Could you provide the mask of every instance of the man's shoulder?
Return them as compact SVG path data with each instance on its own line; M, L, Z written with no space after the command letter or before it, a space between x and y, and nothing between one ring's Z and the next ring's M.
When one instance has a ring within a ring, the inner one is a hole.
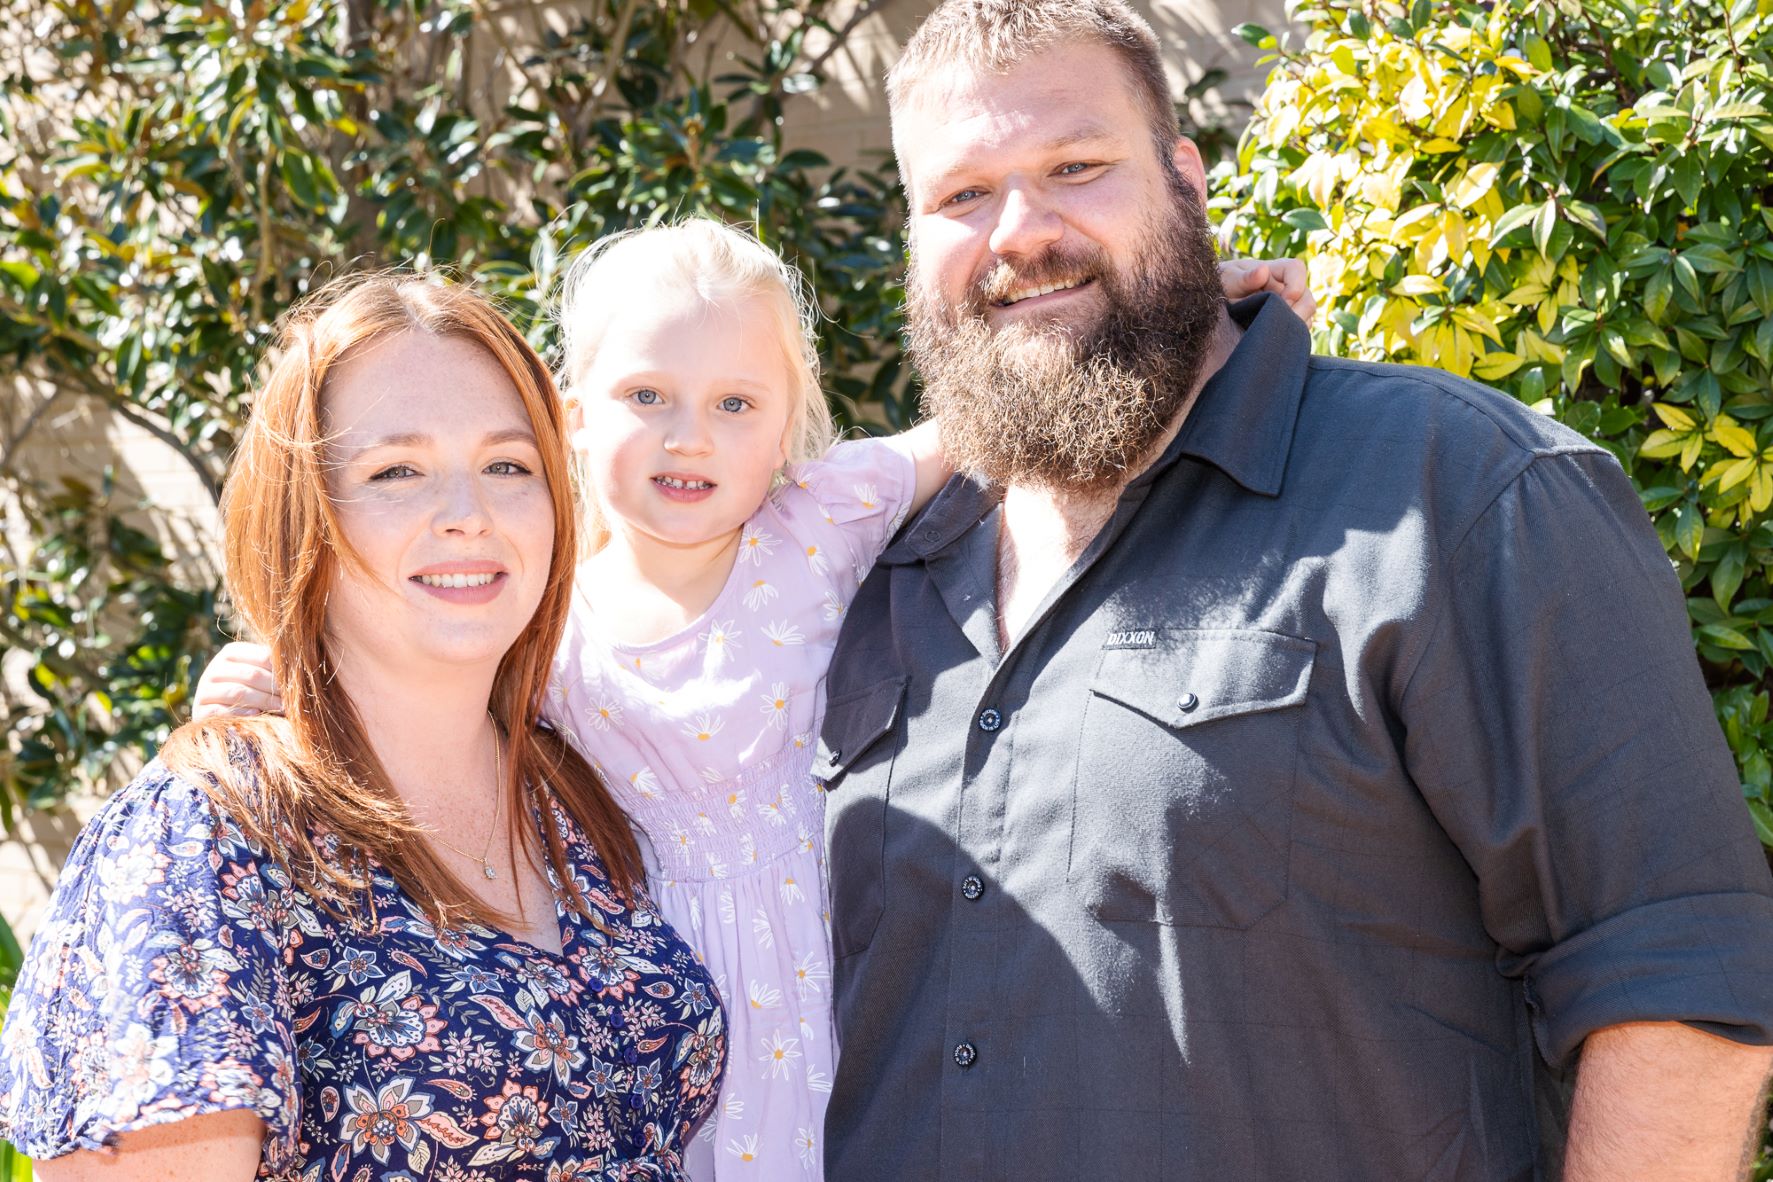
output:
M1605 448L1499 390L1433 367L1343 359L1313 354L1309 360L1303 413L1350 423L1405 440L1419 438L1429 454L1445 451L1470 458L1487 455L1506 467L1523 466L1538 457L1566 454L1606 455Z

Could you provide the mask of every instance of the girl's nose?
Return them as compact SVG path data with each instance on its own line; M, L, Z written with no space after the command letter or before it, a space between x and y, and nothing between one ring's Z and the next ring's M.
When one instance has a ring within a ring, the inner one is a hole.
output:
M707 454L712 450L713 444L709 425L703 415L692 410L686 410L673 417L665 438L665 448L674 454L689 456L698 456Z

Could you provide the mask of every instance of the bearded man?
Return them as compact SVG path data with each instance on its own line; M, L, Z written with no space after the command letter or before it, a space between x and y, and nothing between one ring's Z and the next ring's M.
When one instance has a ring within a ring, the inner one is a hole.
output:
M1215 278L1200 156L1178 131L1151 29L1116 0L948 0L918 30L888 81L895 139L911 211L910 338L946 448L964 471L893 544L852 605L831 671L818 768L827 785L840 1062L825 1131L832 1179L1529 1179L1730 1179L1750 1152L1773 1040L1773 888L1691 650L1680 588L1628 481L1607 452L1504 396L1442 373L1311 357L1306 329L1271 295L1225 307Z

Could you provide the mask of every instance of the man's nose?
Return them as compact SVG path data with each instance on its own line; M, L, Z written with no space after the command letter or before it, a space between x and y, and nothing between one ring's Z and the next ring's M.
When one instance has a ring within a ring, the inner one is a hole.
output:
M1063 232L1063 224L1058 215L1025 187L1013 186L1005 191L990 241L990 248L997 256L1026 257L1036 254L1059 239Z

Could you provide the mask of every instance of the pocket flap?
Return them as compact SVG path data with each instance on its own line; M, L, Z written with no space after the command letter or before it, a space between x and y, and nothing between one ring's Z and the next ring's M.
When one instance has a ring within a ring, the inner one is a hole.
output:
M1171 728L1189 727L1223 717L1279 709L1303 702L1308 691L1316 645L1310 640L1264 631L1224 629L1157 629L1151 647L1107 649L1103 653L1091 686L1092 693L1127 706Z
M827 705L817 744L811 775L829 786L860 758L884 735L894 727L908 680L902 676L880 682L870 687L832 699Z

